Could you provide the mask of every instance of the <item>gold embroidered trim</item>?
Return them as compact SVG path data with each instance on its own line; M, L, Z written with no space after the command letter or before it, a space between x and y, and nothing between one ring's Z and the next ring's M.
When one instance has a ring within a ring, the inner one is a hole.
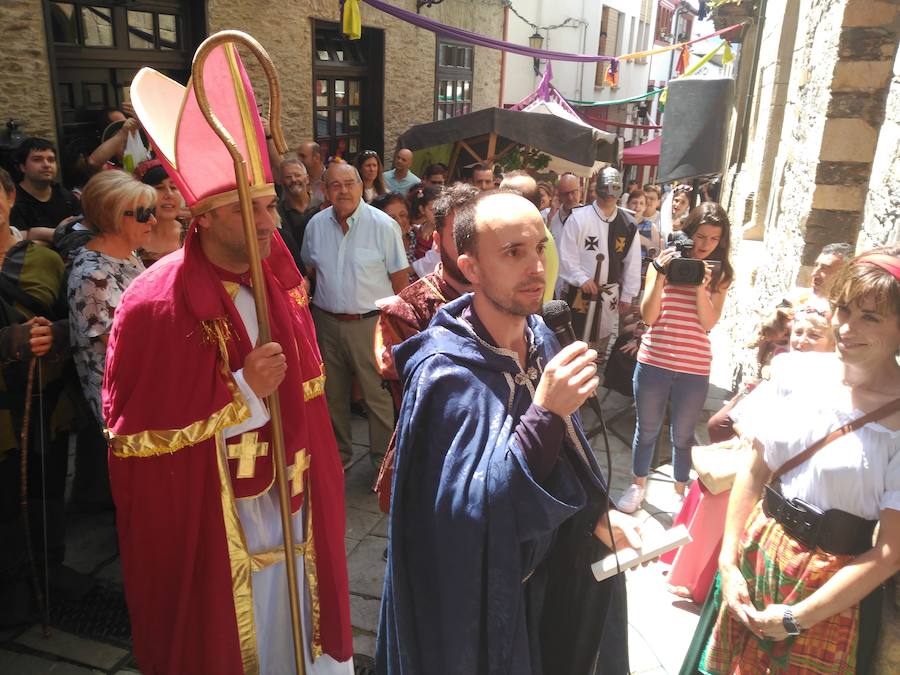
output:
M422 282L446 305L448 301L444 296L437 287L428 280L427 277L423 277Z
M235 398L208 419L198 421L182 429L150 430L133 434L116 435L107 428L104 433L111 446L114 455L121 458L158 456L173 453L187 446L194 445L210 438L219 431L242 422L250 417L250 412L241 396L237 394Z
M308 306L309 302L309 297L305 290L300 287L294 287L288 291L289 296L293 299L300 308Z
M216 433L216 454L220 483L220 492L228 552L232 575L232 588L239 643L244 674L259 674L259 662L253 606L252 583L252 562L236 508L230 474L228 470L224 437L222 433Z
M225 43L224 52L229 69L247 151L246 161L251 173L251 184L258 185L264 181L264 172L257 134L254 122L254 112L257 120L260 115L255 111L251 112L250 104L238 64L237 49L233 43Z
M311 491L311 485L307 485L305 499L306 507L306 532L305 543L306 549L304 570L305 570L310 601L313 634L311 642L311 649L313 660L320 658L324 653L321 640L320 621L320 601L318 589L317 570L317 561L314 541Z
M251 567L253 572L257 572L284 561L285 557L284 547L281 546L273 549L256 553L251 555ZM294 544L295 556L306 556L306 543Z
M320 369L321 375L303 383L304 395L304 400L307 402L315 398L324 394L325 376L324 364L320 364Z
M190 207L191 214L195 217L212 210L223 206L238 202L239 198L237 190L233 189L228 191L206 197L198 201ZM250 185L250 193L252 198L256 198L276 195L275 188L273 183L267 183L260 185Z
M219 366L233 399L221 409L213 414L207 419L197 421L182 429L149 430L133 434L116 435L109 429L104 429L104 434L110 444L114 455L121 458L136 457L150 457L173 453L187 446L203 442L225 428L239 424L250 417L250 411L234 380L228 367L227 340L231 339L231 332L227 319L201 322L201 327L204 333L204 339L218 344L220 355Z

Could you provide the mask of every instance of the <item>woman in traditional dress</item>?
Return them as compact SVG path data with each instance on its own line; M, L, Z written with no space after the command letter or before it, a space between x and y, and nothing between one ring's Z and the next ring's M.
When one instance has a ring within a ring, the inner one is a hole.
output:
M736 479L731 495L719 563L720 587L710 603L720 602L714 628L699 660L700 673L864 673L869 670L878 632L882 584L900 569L900 364L900 247L878 250L855 258L842 273L832 292L832 326L837 342L836 354L811 353L795 355L791 368L780 368L754 394L754 417L764 416L767 424L755 426L751 461Z

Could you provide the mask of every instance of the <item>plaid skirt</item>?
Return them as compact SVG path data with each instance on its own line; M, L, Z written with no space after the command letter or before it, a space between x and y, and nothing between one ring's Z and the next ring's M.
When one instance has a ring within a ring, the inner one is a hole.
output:
M711 636L701 657L699 672L712 675L729 675L739 669L740 675L753 675L767 673L815 674L856 672L860 617L860 609L858 604L828 618L799 635L780 641L759 639L731 614L726 605L722 602ZM760 502L755 506L741 539L742 554L739 566L747 584L751 602L760 610L771 604L795 604L809 596L829 580L835 573L852 560L854 556L829 554L819 549L810 549L787 534L781 525L765 515Z

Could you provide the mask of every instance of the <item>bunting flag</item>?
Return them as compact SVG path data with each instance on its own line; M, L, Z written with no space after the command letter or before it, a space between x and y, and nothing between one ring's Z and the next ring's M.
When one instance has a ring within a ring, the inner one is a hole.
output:
M687 77L697 72L717 54L724 48L725 52L722 59L723 64L730 62L735 58L727 41L723 41L695 64L685 71L681 77ZM665 105L667 98L667 89L660 95L660 104Z
M645 99L651 98L665 91L663 87L635 96L622 99L606 101L586 101L566 99L570 105L585 107L592 107L616 105L633 102Z
M618 57L614 56L587 54L576 54L538 49L490 37L445 24L382 0L361 0L368 5L391 16L415 26L455 40L475 45L539 59L586 63L607 62L614 63L619 60L629 60L666 52L731 32L741 28L750 21L745 21L683 43L678 43L650 51L633 53ZM345 6L355 5L357 10L360 0L343 0ZM348 16L344 13L344 24Z
M733 62L735 58L731 47L729 41L723 41L724 47L724 52L722 60L722 64L727 64Z
M618 62L613 60L609 65L604 77L605 84L614 87L618 87L619 73Z
M690 52L686 44L681 49L677 62L675 65L675 73L679 75L683 75L689 67L690 56Z
M341 17L342 31L350 40L360 40L362 25L359 0L341 0Z

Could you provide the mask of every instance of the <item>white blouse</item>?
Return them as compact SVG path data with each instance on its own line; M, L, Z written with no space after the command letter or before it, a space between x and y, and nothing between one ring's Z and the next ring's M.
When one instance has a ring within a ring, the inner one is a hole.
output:
M739 414L742 433L755 436L763 446L765 462L774 472L790 459L835 429L863 415L862 411L852 410L848 391L841 383L841 364L835 354L790 352L773 360L772 379L759 385L735 410ZM789 498L799 498L824 510L839 509L869 520L877 520L882 509L900 510L900 430L893 431L877 422L871 422L857 431L841 436L817 452L811 459L783 475L781 481L783 494Z

